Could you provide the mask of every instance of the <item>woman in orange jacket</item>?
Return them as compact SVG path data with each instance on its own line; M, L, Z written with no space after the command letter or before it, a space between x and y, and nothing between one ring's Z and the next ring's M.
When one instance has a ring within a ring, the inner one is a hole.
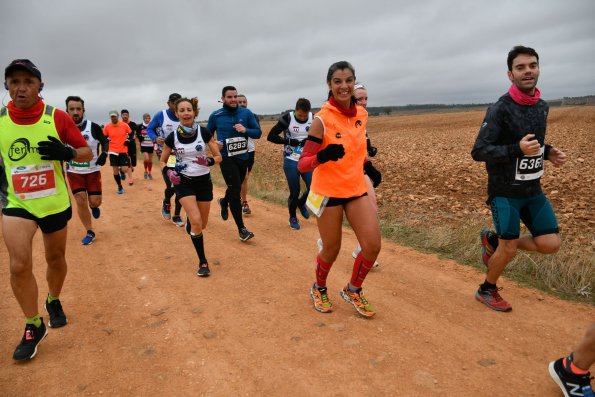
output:
M364 174L364 162L366 162L366 135L367 113L364 107L356 105L353 95L355 80L355 70L348 62L343 61L332 64L328 71L327 82L329 89L329 97L313 120L298 166L300 173L314 170L311 187L310 206L318 217L317 222L319 231L324 247L317 257L316 272L316 280L310 292L316 310L324 313L332 311L332 306L327 293L326 280L331 267L338 255L341 245L343 212L354 231L362 249L355 259L351 279L340 293L344 300L353 305L359 314L370 318L376 313L363 294L362 284L368 272L372 268L380 250L381 242L379 226L374 207L367 193L367 187Z

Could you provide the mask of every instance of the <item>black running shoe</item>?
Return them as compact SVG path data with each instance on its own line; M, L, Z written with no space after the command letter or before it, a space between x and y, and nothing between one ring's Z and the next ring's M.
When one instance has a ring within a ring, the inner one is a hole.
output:
M62 308L61 303L59 299L55 300L50 303L48 303L46 298L45 308L49 315L48 326L51 328L57 328L65 326L68 322L65 314Z
M120 171L120 176L122 181L125 181L126 179L126 173L124 173L121 169Z
M172 218L172 222L178 227L182 227L185 225L183 220L182 219L179 215L174 215Z
M226 221L228 218L228 209L227 205L224 205L223 202L223 198L219 198L218 201L219 204L221 208L220 211L220 215L222 219L222 220Z
M208 263L200 263L196 274L200 277L205 277L209 276L210 272L210 270L208 266Z
M26 325L24 334L20 343L15 350L13 354L13 359L19 361L26 360L34 358L37 352L37 347L46 336L48 332L42 318L40 327L36 327L32 324L28 324Z
M162 211L161 213L164 220L170 220L171 218L171 204L164 201L162 203Z
M595 395L590 383L590 373L583 375L576 375L564 368L563 362L563 358L557 359L559 360L554 361L549 364L549 373L552 378L560 388L566 397L574 396L587 397L594 397Z
M254 237L254 233L251 232L244 227L239 230L239 236L241 240L241 241L245 242L250 239Z

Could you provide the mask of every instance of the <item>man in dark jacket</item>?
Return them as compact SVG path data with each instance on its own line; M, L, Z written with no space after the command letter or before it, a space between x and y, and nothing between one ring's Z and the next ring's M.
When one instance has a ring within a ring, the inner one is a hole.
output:
M545 144L546 122L549 108L546 102L540 98L540 91L536 86L539 75L539 56L534 49L517 45L508 54L508 76L512 84L508 93L504 95L488 110L471 153L474 160L485 162L488 175L488 203L491 208L495 231L485 228L481 233L483 263L487 266L487 277L476 293L477 300L494 310L507 312L513 309L499 294L496 282L507 265L515 255L518 249L543 253L556 253L561 245L557 220L551 205L541 190L540 179L543 174L544 160L550 160L557 168L565 163L567 157L561 150ZM520 220L526 225L531 234L520 236Z

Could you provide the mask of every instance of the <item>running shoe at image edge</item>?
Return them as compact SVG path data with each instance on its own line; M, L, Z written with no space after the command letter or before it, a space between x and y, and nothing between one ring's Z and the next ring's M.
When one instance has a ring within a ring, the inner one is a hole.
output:
M561 390L566 397L582 396L585 397L595 397L590 381L590 373L583 375L576 375L564 368L563 358L551 362L548 367L549 373L551 377Z

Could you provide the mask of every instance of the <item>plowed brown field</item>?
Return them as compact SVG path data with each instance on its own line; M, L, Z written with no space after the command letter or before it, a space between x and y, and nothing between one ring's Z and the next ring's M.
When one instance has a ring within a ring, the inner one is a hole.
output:
M397 213L401 219L409 219L412 225L422 221L433 224L442 224L446 222L465 222L468 215L485 215L488 220L491 212L485 203L487 196L487 176L484 164L473 161L470 152L485 114L484 109L472 111L430 113L369 118L368 131L373 143L379 150L373 161L383 174L383 181L377 190L379 204L387 212ZM593 199L595 192L595 106L583 107L554 107L550 110L546 141L566 152L570 160L562 167L556 169L547 161L542 185L557 214L562 232L567 240L595 246L595 217ZM275 164L280 156L278 145L260 145L259 159L266 157L267 162ZM270 125L266 124L262 129L268 132Z

